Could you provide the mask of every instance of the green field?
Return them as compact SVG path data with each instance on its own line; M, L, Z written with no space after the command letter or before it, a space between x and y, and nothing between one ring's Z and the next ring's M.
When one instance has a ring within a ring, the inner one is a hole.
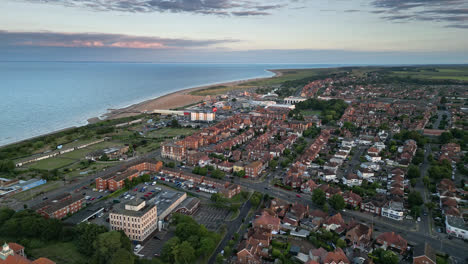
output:
M51 244L41 248L37 248L30 250L32 257L36 258L43 257L49 258L59 264L63 263L72 264L77 264L86 263L87 259L83 255L79 253L74 243L72 242L58 242L60 243Z
M433 67L427 66L423 67L419 67L397 70L392 70L389 76L408 77L419 79L446 80L451 80L468 81L468 66L435 66Z
M162 138L180 136L182 135L187 136L192 134L196 132L197 131L196 129L186 128L163 128L161 129L155 130L150 132L146 134L146 137L151 138Z
M301 114L304 116L311 116L315 115L319 116L321 115L321 111L319 110L301 110Z
M28 165L28 167L36 169L51 170L60 168L71 165L72 164L76 162L76 160L68 158L64 158L59 156L57 157L50 158L33 163L30 165Z

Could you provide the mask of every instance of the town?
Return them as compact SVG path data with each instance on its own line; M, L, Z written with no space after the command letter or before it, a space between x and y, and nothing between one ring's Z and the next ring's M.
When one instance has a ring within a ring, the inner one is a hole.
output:
M206 96L202 102L179 109L161 109L141 112L136 115L77 128L0 148L0 203L0 229L4 243L0 256L0 263L104 263L292 263L321 264L408 263L423 264L466 263L468 235L468 154L468 112L465 106L468 99L468 81L439 80L395 77L389 73L409 71L437 71L437 68L413 67L351 67L334 69L304 78L259 84Z

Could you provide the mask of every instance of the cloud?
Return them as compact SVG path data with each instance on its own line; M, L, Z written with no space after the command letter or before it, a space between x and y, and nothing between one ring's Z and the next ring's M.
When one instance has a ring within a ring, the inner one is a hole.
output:
M376 14L380 14L383 19L390 21L400 22L421 21L429 21L443 24L445 27L459 28L463 29L468 28L468 2L465 0L372 0L371 6L377 9L369 12ZM460 24L449 24L456 22Z
M275 0L271 1L263 0L23 0L34 3L41 3L58 4L70 7L84 8L99 11L111 11L141 13L162 12L187 13L196 13L200 14L225 16L229 15L240 16L248 16L269 15L269 12L259 12L262 11L279 9L291 4L291 1L283 0ZM297 1L292 1L293 5Z
M119 34L93 33L64 33L43 31L39 32L20 32L4 31L0 30L0 47L24 46L47 47L101 48L118 48L141 49L163 49L186 48L193 48L208 47L224 43L238 42L238 40L224 39L198 40L178 38L165 38L127 35Z

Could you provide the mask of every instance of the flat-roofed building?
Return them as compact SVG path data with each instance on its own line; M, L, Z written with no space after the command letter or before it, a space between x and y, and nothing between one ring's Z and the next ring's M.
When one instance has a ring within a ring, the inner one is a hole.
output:
M80 210L84 207L84 197L79 195L73 196L69 194L65 194L54 200L42 203L32 208L38 213L47 218L61 219L70 214L74 214Z
M135 199L124 204L120 204L117 208L113 209L109 215L109 221L111 230L122 230L131 240L138 241L143 241L157 229L157 207L153 204L147 204L146 201L139 199Z
M215 120L215 113L213 112L191 112L191 121L198 121L211 122Z

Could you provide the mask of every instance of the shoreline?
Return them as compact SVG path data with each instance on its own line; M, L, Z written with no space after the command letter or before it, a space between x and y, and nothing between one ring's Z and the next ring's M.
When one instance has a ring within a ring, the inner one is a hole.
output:
M187 88L153 98L121 108L115 109L110 109L100 117L93 117L88 119L88 124L90 124L105 120L110 120L125 117L135 116L143 113L155 110L166 110L183 107L202 101L206 96L195 95L189 94L192 92L218 86L235 86L243 83L278 77L283 75L282 70L280 69L267 69L265 70L271 72L275 75L268 77L261 77L216 83L205 85Z
M94 123L106 120L109 120L138 115L143 113L146 111L151 111L155 109L169 109L187 106L188 105L199 102L205 98L205 96L190 95L190 92L206 89L211 87L224 85L225 86L233 86L247 82L272 78L278 77L283 75L282 70L284 69L267 69L265 70L272 73L275 75L268 77L260 77L223 82L204 85L187 88L159 96L136 103L130 105L125 107L114 109L107 109L107 112L99 116L93 117L87 119L87 124L71 126L46 133L30 137L20 140L1 145L0 148L6 147L23 142L36 139L45 136L50 135Z

